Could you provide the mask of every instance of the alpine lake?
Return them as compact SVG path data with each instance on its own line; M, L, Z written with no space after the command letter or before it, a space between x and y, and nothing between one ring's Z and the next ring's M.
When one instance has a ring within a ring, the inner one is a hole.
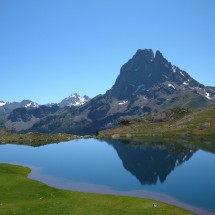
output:
M30 167L32 170L28 177L42 182L51 186L63 189L76 191L122 195L142 197L161 201L187 209L197 214L215 214L215 142L213 138L209 140L203 138L195 142L189 140L151 141L142 139L130 140L101 140L92 138L90 139L81 139L58 143L44 145L37 147L9 144L0 145L0 163L4 163L17 164Z

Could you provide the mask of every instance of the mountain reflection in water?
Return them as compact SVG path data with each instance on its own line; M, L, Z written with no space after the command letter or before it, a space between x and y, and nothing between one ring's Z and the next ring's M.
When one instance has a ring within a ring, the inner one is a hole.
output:
M122 161L124 168L134 175L139 180L141 184L157 184L158 179L162 182L164 182L169 174L178 166L184 162L190 159L196 150L192 150L184 147L182 151L176 151L172 149L173 144L171 144L171 148L168 148L168 144L160 142L150 143L153 147L145 146L143 141L141 145L135 146L126 141L127 144L123 144L122 141L116 140L106 140L109 144L113 146L117 153L119 157Z

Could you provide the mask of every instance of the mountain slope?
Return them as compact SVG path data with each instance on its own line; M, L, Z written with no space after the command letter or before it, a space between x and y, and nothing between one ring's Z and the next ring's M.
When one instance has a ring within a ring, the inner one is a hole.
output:
M187 107L193 109L201 109L207 107L215 102L215 87L206 87L188 75L189 74L168 62L158 50L155 55L151 49L145 49L143 50L138 50L134 56L126 63L122 66L119 74L113 87L103 95L99 95L84 104L80 106L73 106L61 109L61 108L55 113L51 115L45 116L29 126L26 129L18 130L23 132L32 131L36 131L48 133L64 132L82 135L85 134L93 134L100 130L102 130L115 127L121 119L127 117L140 116L144 116L151 113L155 113L167 109L175 107Z
M31 108L35 108L39 106L37 103L30 100L24 100L20 102L6 102L0 101L0 127L2 127L7 119L8 115L14 110L18 108L27 108L25 109Z
M7 119L6 124L5 122L5 127L9 129L10 130L17 132L25 130L31 128L32 126L43 118L45 117L49 117L53 115L60 109L58 105L46 106L47 105L42 105L35 108L24 108L26 107L14 109L10 114Z
M120 122L118 126L114 129L105 130L100 132L98 136L108 138L131 137L164 136L164 137L171 136L205 136L203 135L211 136L215 136L215 107L214 105L206 109L199 111L191 112L184 108L169 109L159 113L148 115L148 116L126 119Z

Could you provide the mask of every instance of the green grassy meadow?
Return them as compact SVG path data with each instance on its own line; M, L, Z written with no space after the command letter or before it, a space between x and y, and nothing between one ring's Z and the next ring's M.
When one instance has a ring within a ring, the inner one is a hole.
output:
M144 214L183 215L191 213L173 206L162 203L159 203L157 208L152 207L152 203L156 201L139 198L120 196L97 194L91 194L76 192L62 190L50 187L42 183L29 179L26 177L30 170L29 168L14 165L4 164L0 164L0 215L7 215L11 214L28 215L45 215L62 215L66 214L79 215L110 215L108 214L117 215L122 215L130 214L135 215Z

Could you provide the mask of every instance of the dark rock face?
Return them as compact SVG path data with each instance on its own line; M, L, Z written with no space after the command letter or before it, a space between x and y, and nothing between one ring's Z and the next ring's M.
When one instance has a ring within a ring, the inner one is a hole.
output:
M36 118L42 118L50 114L53 114L59 110L59 106L55 105L51 106L51 107L43 105L37 108L29 109L29 110L26 108L18 108L12 111L13 112L9 115L8 120L11 120L12 122L21 121L25 122L29 121L32 117L33 115Z
M53 115L59 110L59 106L57 105L50 106L42 105L43 106L39 106L36 108L18 108L12 111L8 117L4 127L6 127L10 130L18 132L22 132L30 128L35 124L42 119Z
M146 49L144 50L138 50L131 60L130 60L125 64L121 67L120 74L117 79L111 90L109 91L110 95L118 99L128 99L132 98L135 94L139 94L143 93L147 94L152 87L166 82L166 81L170 83L174 83L183 87L189 86L190 87L204 87L193 79L185 72L174 66L164 58L161 52L157 51L155 55L151 49ZM168 92L174 91L175 88L173 84L168 85Z
M74 106L68 105L71 101L70 99L77 98L77 95L73 95L63 100L59 109L51 113L37 108L31 111L30 109L26 110L20 109L10 115L8 119L11 123L6 123L6 127L10 129L17 130L15 124L19 119L19 131L38 131L48 133L64 132L82 135L87 134L94 134L99 130L115 127L123 118L134 116L143 116L152 113L175 107L187 107L193 109L199 109L204 108L211 104L215 103L215 87L206 87L195 80L184 71L173 65L164 58L160 51L156 51L155 55L151 49L145 49L143 50L138 50L134 56L126 63L122 66L119 74L113 87L103 95L99 95L87 102L80 102L89 99L84 97L80 100L74 100L74 104L82 104ZM22 122L26 124L27 126L22 127ZM11 121L17 121L12 124Z
M38 107L38 104L37 103L30 100L24 100L20 102L6 102L0 101L0 127L4 127L4 124L7 120L8 115L14 110L18 108L24 108L29 109Z
M138 50L131 60L130 60L125 64L121 67L120 74L116 80L115 84L109 92L111 96L121 100L131 98L133 93L140 91L146 88L146 83L149 75L152 68L154 57L152 50Z

